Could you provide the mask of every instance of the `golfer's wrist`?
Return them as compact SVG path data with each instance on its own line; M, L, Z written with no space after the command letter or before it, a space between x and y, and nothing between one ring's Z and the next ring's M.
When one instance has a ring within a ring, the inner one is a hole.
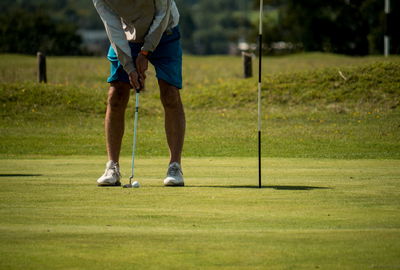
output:
M124 67L124 71L125 70L127 74L129 74L133 72L136 72L136 69L132 61L131 63L127 63Z
M146 58L150 55L150 51L144 50L142 50L138 53L141 55L146 57Z

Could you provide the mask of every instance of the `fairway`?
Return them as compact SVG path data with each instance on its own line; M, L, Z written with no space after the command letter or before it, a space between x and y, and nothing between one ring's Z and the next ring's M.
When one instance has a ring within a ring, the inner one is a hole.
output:
M256 79L241 79L241 58L228 56L198 57L184 56L184 89L181 93L186 112L187 126L182 165L186 187L168 188L161 185L167 169L168 153L164 130L164 116L153 70L149 71L147 89L141 96L135 176L142 186L138 189L98 188L95 181L104 171L106 156L103 126L107 84L104 80L109 68L106 59L98 57L48 57L48 84L35 83L35 57L19 55L1 55L0 68L0 115L0 269L363 269L400 269L400 57L350 57L328 54L312 53L280 57L265 57L264 62L262 98L263 142L262 146L263 188L258 190ZM127 183L130 173L132 144L134 96L131 97L126 116L126 130L121 153L123 184Z
M187 186L183 188L163 188L161 180L165 172L165 158L141 159L137 161L137 178L143 186L139 189L97 188L94 182L104 161L103 157L2 160L1 176L0 263L1 269L239 269L400 269L399 251L400 247L399 189L400 160L349 160L264 158L264 188L256 189L257 175L256 160L251 158L186 158L184 165ZM122 162L125 183L129 170L129 159L125 158Z

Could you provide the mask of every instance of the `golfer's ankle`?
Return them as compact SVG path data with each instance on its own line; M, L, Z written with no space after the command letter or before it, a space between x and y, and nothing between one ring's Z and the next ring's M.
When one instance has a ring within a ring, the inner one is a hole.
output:
M171 164L175 162L179 164L181 164L181 158L171 158L169 164Z
M116 164L119 164L119 158L115 157L110 157L109 155L108 161L110 161Z

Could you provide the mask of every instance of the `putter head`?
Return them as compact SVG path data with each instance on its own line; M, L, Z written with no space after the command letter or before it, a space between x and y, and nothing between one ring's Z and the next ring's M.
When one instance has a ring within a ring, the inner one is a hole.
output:
M124 188L139 188L140 186L140 184L136 181L132 184L127 184L122 187Z
M132 182L133 176L132 174L129 178L129 184L127 184L123 185L123 188L132 188Z

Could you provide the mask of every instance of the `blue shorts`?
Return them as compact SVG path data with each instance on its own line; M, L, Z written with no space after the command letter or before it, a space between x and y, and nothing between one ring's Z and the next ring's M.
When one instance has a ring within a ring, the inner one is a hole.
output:
M179 89L182 89L182 49L180 43L180 36L179 27L175 27L169 31L167 30L163 35L155 51L150 54L148 58L155 68L156 72L156 77L163 80ZM121 65L113 48L110 46L107 57L110 62L111 62L110 75L107 80L107 82L123 81L129 83L129 77ZM133 43L129 42L134 64L136 58L140 51L144 43Z

